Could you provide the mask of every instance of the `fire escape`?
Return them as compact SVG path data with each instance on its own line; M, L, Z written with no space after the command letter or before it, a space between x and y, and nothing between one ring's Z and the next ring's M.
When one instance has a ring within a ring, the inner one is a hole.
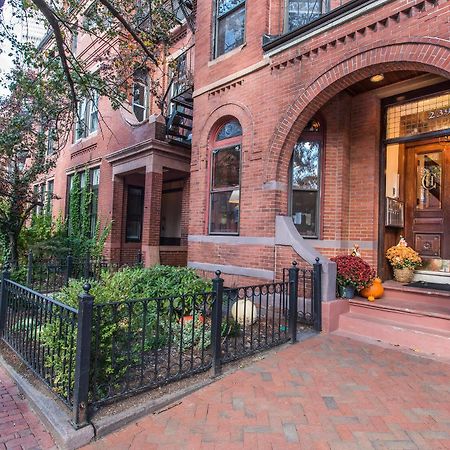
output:
M169 81L167 90L163 99L163 112L166 119L166 137L170 141L190 147L192 139L193 107L193 69L194 45L192 45L174 61L174 63L169 72ZM185 0L172 0L172 5L174 14L181 19L180 23L185 20L187 25L194 34L195 31L195 24L194 20L195 6L195 1Z

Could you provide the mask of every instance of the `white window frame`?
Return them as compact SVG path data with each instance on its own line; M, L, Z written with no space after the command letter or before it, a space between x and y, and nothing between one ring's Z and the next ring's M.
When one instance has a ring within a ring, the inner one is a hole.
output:
M77 110L77 114L75 118L74 137L74 141L75 143L89 136L98 130L99 119L98 118L98 106L99 96L97 92L93 92L90 99L83 98L78 101Z
M145 81L139 78L134 78L133 83L132 95L131 102L133 113L138 121L141 123L148 119L149 113L149 96L148 75ZM134 94L136 84L144 88L144 103L143 105L135 101ZM143 110L143 118L141 122L135 114L135 108Z

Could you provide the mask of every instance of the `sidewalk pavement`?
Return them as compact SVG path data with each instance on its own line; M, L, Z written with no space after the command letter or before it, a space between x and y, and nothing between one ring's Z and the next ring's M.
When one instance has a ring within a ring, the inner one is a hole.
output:
M450 364L333 335L322 335L298 344L285 347L276 352L266 354L263 360L229 375L185 398L179 403L156 414L150 415L87 447L92 450L204 449L351 449L355 450L372 449L450 449Z
M0 367L0 450L8 449L19 450L40 450L57 449L51 436L47 431L37 416L30 408L27 401L22 397L16 385L5 371L3 367Z

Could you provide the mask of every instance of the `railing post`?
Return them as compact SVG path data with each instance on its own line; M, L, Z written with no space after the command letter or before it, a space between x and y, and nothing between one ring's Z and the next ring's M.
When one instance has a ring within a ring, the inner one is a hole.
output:
M297 336L298 302L298 281L299 269L297 266L297 262L293 260L292 266L289 270L289 315L288 326L291 344L297 342Z
M33 254L31 250L30 250L28 254L27 265L27 276L26 280L27 284L27 287L32 287L33 279Z
M3 336L4 329L5 327L7 308L8 297L7 294L6 280L8 280L10 276L9 268L9 264L7 262L1 275L0 303L0 336Z
M89 279L90 271L90 254L89 250L86 254L86 259L85 257L84 265L83 276L86 280Z
M67 286L72 275L73 267L73 258L71 254L69 254L66 259L66 270L64 284Z
M223 293L223 286L224 280L220 277L221 273L219 270L215 272L216 276L213 280L213 285L214 299L212 311L211 341L212 355L212 368L213 376L218 376L221 372L221 339L222 317Z
M78 310L78 319L77 340L74 385L73 418L73 423L76 428L82 427L88 423L88 404L89 382L90 362L91 332L93 312L93 304L94 298L90 293L91 285L88 283L83 286L84 292L79 295Z
M322 331L322 304L321 281L321 273L322 265L319 258L317 257L313 266L313 299L314 322L314 329L317 331Z

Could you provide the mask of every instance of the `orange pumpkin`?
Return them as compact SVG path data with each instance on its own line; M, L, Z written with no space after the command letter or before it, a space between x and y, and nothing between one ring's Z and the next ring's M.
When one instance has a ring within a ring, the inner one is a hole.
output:
M384 288L382 284L382 282L380 278L375 278L372 284L369 286L360 291L360 295L363 297L368 298L368 297L373 295L374 299L381 298L384 292Z

